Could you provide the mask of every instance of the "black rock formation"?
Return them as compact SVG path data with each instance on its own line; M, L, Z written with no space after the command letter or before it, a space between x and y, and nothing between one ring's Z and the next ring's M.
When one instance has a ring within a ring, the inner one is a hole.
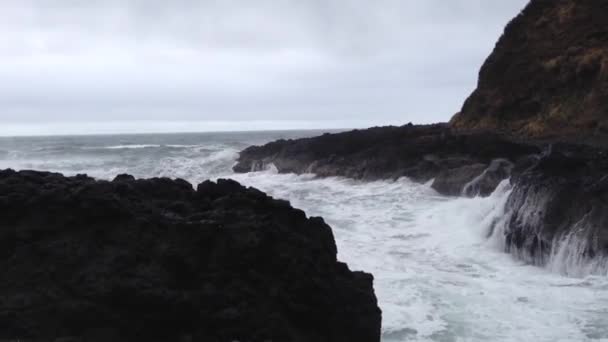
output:
M433 186L438 192L448 195L460 195L471 181L479 181L479 184L468 188L469 195L490 194L501 180L508 177L509 167L505 166L531 154L541 152L538 146L514 142L494 133L461 134L453 133L445 123L425 126L406 125L399 127L377 127L364 130L357 130L335 134L327 134L317 137L292 140L281 140L269 143L263 146L252 146L241 152L237 163L233 169L237 172L247 172L263 169L272 163L281 173L314 173L320 176L343 176L362 180L394 179L405 176L421 183L434 179Z
M371 274L351 271L336 259L336 246L330 227L320 218L307 218L303 211L292 208L288 202L274 199L253 188L246 188L231 180L201 183L195 191L186 181L163 179L136 180L128 175L120 175L112 182L95 180L86 176L66 177L54 173L0 170L0 331L0 339L42 341L375 341L380 339L381 314L373 291Z
M541 265L547 263L564 243L575 241L578 245L569 247L579 250L571 250L573 257L584 263L598 256L608 256L608 151L584 146L557 144L548 147L546 151L537 157L535 162L527 168L523 165L515 165L523 170L516 173L511 181L514 188L507 201L507 216L504 229L507 249L529 261Z

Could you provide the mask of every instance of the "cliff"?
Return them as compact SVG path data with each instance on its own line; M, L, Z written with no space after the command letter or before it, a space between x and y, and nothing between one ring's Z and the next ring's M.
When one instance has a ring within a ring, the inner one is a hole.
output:
M500 131L520 137L545 139L608 145L608 2L600 0L532 0L524 10L507 25L502 36L480 70L477 88L465 102L460 112L451 119L451 126L460 130L487 130Z
M303 211L292 208L288 202L274 199L253 188L246 188L231 180L201 183L195 191L186 181L163 179L136 180L128 175L119 176L112 182L95 180L86 176L66 177L55 173L0 170L0 323L0 340L65 341L343 341L379 342L381 315L373 290L371 275L350 270L336 259L336 247L331 228L320 218L307 218Z

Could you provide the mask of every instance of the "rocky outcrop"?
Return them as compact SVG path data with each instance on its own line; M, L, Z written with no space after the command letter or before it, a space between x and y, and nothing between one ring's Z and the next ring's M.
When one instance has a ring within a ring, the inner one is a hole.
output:
M451 121L452 127L463 130L490 130L533 138L546 138L581 143L608 145L608 24L608 2L597 0L532 0L519 16L509 23L494 50L480 70L477 88L465 102L460 112Z
M260 170L272 164L281 173L314 173L320 176L343 176L358 179L370 180L408 177L416 181L425 182L434 179L433 188L446 195L461 195L467 186L467 195L490 194L501 180L508 177L509 165L530 154L541 152L538 147L508 140L498 134L489 133L467 134L456 134L445 124L417 126L411 124L400 127L379 127L336 134L327 134L317 137L292 140L280 140L261 146L252 146L241 152L237 163L234 168L235 172L246 172Z
M506 204L506 217L495 223L493 229L500 229L504 236L506 249L532 263L543 265L553 262L564 268L573 268L559 270L566 272L579 271L582 265L602 266L596 270L590 269L588 273L596 271L605 272L608 264L593 263L594 258L603 263L603 257L608 256L608 187L608 154L605 150L573 145L557 144L549 147L536 160L533 164L512 178L513 189ZM524 169L523 165L515 166Z
M379 341L381 316L372 287L372 275L353 271L336 260L336 246L330 227L320 218L307 218L303 211L292 208L288 202L274 199L253 188L246 188L231 180L201 183L195 191L186 181L163 179L136 180L128 175L119 176L112 182L95 180L85 176L67 177L54 173L0 170L0 331L0 339L46 341Z

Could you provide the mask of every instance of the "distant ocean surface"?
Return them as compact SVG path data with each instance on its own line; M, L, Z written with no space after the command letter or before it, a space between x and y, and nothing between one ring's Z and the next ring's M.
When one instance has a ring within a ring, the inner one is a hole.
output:
M274 140L318 135L328 130L224 133L161 134L0 138L0 168L47 170L73 175L85 173L99 179L110 179L123 172L139 177L161 177L182 178L196 184L206 179L233 178L246 185L254 186L276 197L287 199L310 215L324 217L334 230L341 260L347 262L352 269L369 271L375 275L375 288L383 313L383 341L608 341L608 280L605 275L590 275L583 272L577 277L567 277L554 270L526 265L503 253L501 236L489 236L489 224L502 216L506 198L511 190L507 180L488 198L449 198L438 195L427 185L413 183L408 180L363 182L340 178L317 179L312 175L277 174L272 170L236 175L231 170L239 151L253 144L261 144Z

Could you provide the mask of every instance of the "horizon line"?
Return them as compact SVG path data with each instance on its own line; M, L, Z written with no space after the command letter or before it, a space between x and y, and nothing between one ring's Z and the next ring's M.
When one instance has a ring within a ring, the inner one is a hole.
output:
M399 121L363 120L233 120L220 121L218 120L196 121L138 120L130 120L128 121L110 121L35 123L15 123L3 124L0 130L0 137L5 138L30 137L73 136L120 135L170 134L223 133L289 131L329 130L342 130L357 129L381 126L400 126L408 123Z

